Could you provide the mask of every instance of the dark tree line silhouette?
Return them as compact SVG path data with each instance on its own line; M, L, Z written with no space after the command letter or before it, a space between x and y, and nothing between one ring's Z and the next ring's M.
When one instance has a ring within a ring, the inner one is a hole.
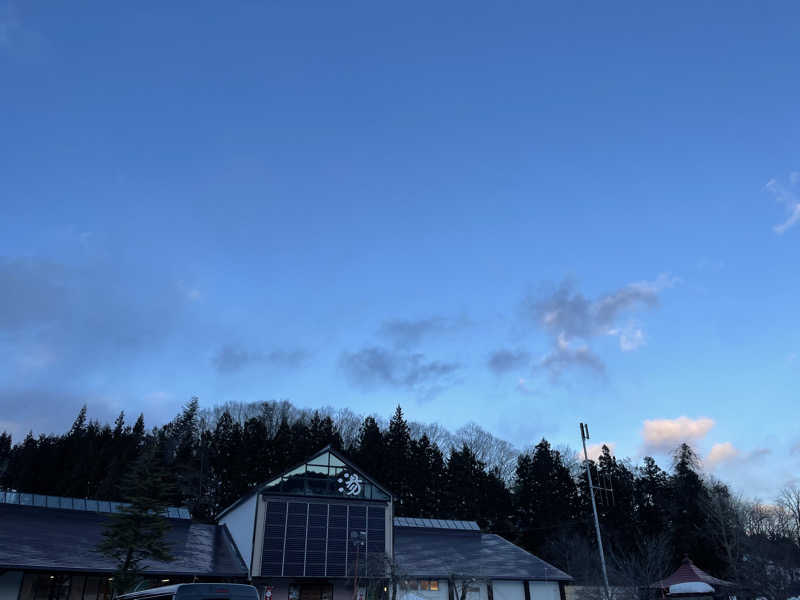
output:
M330 410L300 411L286 401L234 406L204 412L193 398L169 424L146 431L143 414L130 425L122 413L112 425L89 420L84 407L65 435L28 435L14 444L9 433L0 433L0 487L23 492L125 501L122 483L141 454L152 451L174 484L168 503L188 507L196 520L212 521L220 511L258 484L300 462L326 445L333 446L397 496L396 515L476 520L482 528L498 533L571 573L578 581L597 582L599 574L584 465L569 450L553 448L545 438L528 450L508 458L508 444L499 440L479 444L474 435L465 441L442 444L428 436L441 437L441 428L421 428L406 421L400 406L385 426L374 416L334 418ZM738 499L724 483L704 477L694 450L685 443L676 449L669 471L662 469L651 456L635 466L612 455L606 446L591 470L615 491L600 498L599 517L608 554L612 580L619 584L643 585L666 574L687 553L708 572L740 581L757 579L757 567L787 574L784 589L792 589L800 559L800 509L795 517L783 504L767 505ZM498 451L502 459L494 460L491 447Z

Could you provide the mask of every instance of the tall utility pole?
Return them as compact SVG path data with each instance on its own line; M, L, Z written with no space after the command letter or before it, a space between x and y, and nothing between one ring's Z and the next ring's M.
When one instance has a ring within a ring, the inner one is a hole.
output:
M586 441L589 437L588 425L581 422L580 427L587 477L590 493L591 503L593 511L595 529L602 570L606 600L611 600L610 592L601 534L599 524L598 514L595 501L594 490L586 445Z

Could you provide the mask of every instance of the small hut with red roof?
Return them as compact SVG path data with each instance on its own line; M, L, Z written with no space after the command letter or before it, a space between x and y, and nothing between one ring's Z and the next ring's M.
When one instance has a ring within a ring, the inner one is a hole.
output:
M735 584L712 576L695 565L688 556L685 556L679 568L669 576L653 585L653 587L659 588L665 596L679 598L685 600L698 599L706 599L724 594L726 588L732 588Z

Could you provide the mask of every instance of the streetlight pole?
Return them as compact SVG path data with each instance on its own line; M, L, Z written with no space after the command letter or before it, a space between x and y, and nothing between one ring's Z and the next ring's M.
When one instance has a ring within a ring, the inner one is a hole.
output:
M594 493L594 489L591 475L590 466L586 445L586 441L589 437L588 425L581 422L580 426L587 478L588 482L593 513L596 536L602 571L606 600L611 600L609 584L600 528Z

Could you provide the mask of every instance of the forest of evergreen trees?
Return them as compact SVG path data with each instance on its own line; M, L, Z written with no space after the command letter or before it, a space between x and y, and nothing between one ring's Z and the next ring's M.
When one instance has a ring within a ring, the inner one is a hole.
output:
M171 504L189 507L195 519L208 521L248 490L300 462L329 443L397 496L396 515L477 520L483 529L502 535L572 574L578 582L598 582L599 571L584 466L568 448L554 448L544 439L522 453L473 424L452 434L439 426L408 423L399 407L387 424L372 416L362 418L345 409L300 410L286 402L229 405L212 410L201 410L195 398L169 424L148 430L142 414L131 424L122 413L112 425L89 420L84 407L67 433L14 440L6 433L0 434L0 488L43 494L125 500L120 490L122 477L146 448L154 451L176 484ZM795 589L800 578L800 491L786 488L775 502L765 504L737 497L725 484L705 476L691 447L681 445L666 471L648 456L638 466L612 456L605 446L592 472L613 488L613 495L599 494L600 522L614 584L642 585L655 581L676 567L686 553L706 571L750 587L769 599Z

